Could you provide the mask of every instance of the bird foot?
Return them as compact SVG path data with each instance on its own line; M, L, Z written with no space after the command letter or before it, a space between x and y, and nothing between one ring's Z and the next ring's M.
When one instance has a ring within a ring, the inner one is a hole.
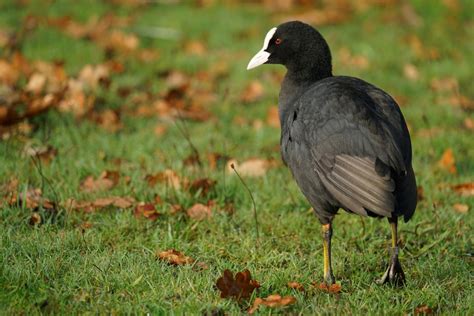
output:
M336 281L334 275L331 273L324 276L324 284L327 284L325 285L330 286L336 283Z
M388 283L395 286L400 287L405 285L405 276L398 258L398 249L396 249L393 254L391 260L391 262L388 267L381 279L380 279L376 282L379 284L384 284Z

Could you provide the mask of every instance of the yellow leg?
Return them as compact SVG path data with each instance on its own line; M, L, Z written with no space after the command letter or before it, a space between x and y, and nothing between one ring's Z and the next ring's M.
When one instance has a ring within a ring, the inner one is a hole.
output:
M392 248L393 248L397 247L398 243L398 238L397 225L397 221L390 223L391 227L392 241Z
M389 265L386 271L382 277L378 282L382 284L386 283L390 283L397 286L403 286L405 283L405 276L402 268L398 258L398 253L399 251L398 244L397 217L388 219L391 227L391 236L392 234L391 243L392 247L391 248L391 256Z
M323 226L322 224L323 241L323 245L324 267L324 280L327 285L330 285L335 283L335 279L332 271L331 258L331 246L332 228L331 224L324 224Z

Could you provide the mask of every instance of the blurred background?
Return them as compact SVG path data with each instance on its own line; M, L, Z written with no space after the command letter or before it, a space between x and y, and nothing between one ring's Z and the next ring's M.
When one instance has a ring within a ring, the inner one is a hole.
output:
M261 291L270 295L274 290L296 294L298 302L293 312L315 313L322 304L331 312L375 311L385 303L387 313L411 313L421 306L440 312L466 312L473 292L467 269L472 265L473 244L474 144L474 1L465 0L424 1L420 0L278 0L274 1L152 0L3 0L0 4L0 173L2 265L0 297L9 312L48 311L137 311L141 312L171 310L182 313L218 307L227 312L241 312L238 305L222 302L211 286L223 268L250 269L267 282ZM406 266L413 281L404 295L404 303L391 303L390 293L376 287L372 299L362 291L382 269L389 234L378 221L364 221L344 214L336 219L336 229L345 227L334 244L334 256L342 259L335 268L347 292L358 292L341 300L291 293L283 284L296 279L302 282L317 279L321 261L318 223L280 159L277 99L285 68L273 65L246 72L247 61L260 49L268 29L288 20L300 20L315 26L328 41L333 57L334 74L357 76L389 92L400 105L411 131L420 202L414 219L402 231ZM176 248L207 265L202 273L191 269L175 270L164 262L156 263L154 251ZM259 251L255 247L254 207L245 186L253 192L258 212L262 244ZM353 250L366 244L375 249L368 257L358 256ZM234 174L232 163L245 181L244 185ZM429 287L421 296L417 290ZM359 302L368 299L363 308ZM194 286L180 284L177 279Z

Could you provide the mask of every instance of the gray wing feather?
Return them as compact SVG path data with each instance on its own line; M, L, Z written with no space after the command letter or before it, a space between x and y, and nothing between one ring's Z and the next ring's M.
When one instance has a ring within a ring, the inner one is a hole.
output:
M389 174L381 175L377 173L375 168L376 160L368 157L358 157L346 155L336 155L332 164L328 158L320 160L316 165L315 171L317 172L326 188L345 208L361 215L368 215L368 211L380 216L390 216L394 208L395 198L393 192L395 189L395 184Z

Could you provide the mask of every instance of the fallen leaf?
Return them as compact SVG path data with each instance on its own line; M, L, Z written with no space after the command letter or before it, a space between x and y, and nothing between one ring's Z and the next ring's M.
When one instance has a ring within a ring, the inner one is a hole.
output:
M469 130L474 130L474 119L469 118L465 118L463 122L464 127Z
M415 81L419 79L419 72L417 68L417 67L412 64L405 64L403 70L404 76L408 79L412 81Z
M186 211L187 215L192 219L199 221L212 217L212 212L210 207L206 205L199 203L197 203L190 208Z
M27 156L32 157L39 158L43 163L48 164L56 157L58 150L53 147L50 145L46 146L34 147L28 147L25 149L25 153Z
M219 277L216 283L216 286L220 292L220 298L233 298L239 301L242 299L246 299L250 297L254 290L260 287L260 284L256 280L252 280L251 275L249 270L244 270L246 271L236 273L235 278L233 274L230 270L226 269L223 274L223 276Z
M274 162L269 160L257 158L253 158L240 163L233 159L227 162L227 172L232 173L234 168L241 176L254 177L260 177L266 174L267 171L270 167L274 166Z
M158 183L164 183L169 186L177 190L181 189L181 180L175 171L174 171L170 169L167 169L162 172L152 175L153 174L147 175L146 175L145 179L150 187L154 186Z
M78 201L74 199L70 199L65 202L64 205L67 208L73 210L88 212L98 211L99 210L107 207L114 206L121 209L126 209L132 207L135 202L134 198L130 197L125 197L113 196L111 197L99 198L93 201Z
M258 101L264 94L264 89L262 84L258 81L254 80L248 84L244 90L241 95L240 100L245 103L250 103Z
M195 40L194 40L187 42L185 45L185 51L186 53L191 55L202 56L206 54L207 50L207 49L203 42Z
M341 292L341 285L335 283L328 286L326 283L320 283L318 286L319 289L332 294L337 294Z
M210 178L200 178L202 179L197 179L192 182L189 188L189 189L192 194L196 194L198 192L202 195L206 195L213 189L217 182L217 181L209 179Z
M459 86L458 81L456 78L452 77L446 77L444 78L436 78L432 79L430 85L432 90L439 92L450 92L455 93L459 90Z
M433 310L428 306L427 307L426 303L415 308L414 314L417 315L429 315L433 314Z
M106 130L110 132L116 132L122 129L123 125L120 118L120 112L116 110L106 109L99 112L94 111L90 116L90 119L95 122L101 127Z
M424 188L422 186L418 186L417 189L417 201L421 201L425 199L425 197Z
M455 158L453 152L451 148L447 148L444 152L442 156L438 162L438 167L439 165L442 169L446 170L452 174L456 174L458 172L457 171L455 163Z
M36 212L33 212L29 220L29 224L35 226L33 225L37 225L41 224L42 219L41 218L40 214Z
M24 207L28 209L37 209L41 208L49 210L52 210L56 208L56 203L49 200L49 199L42 197L42 190L38 188L29 188L25 191L17 192L16 190L10 193L9 200L9 204L13 206L17 206Z
M161 214L157 211L154 204L141 202L135 207L134 214L135 217L138 218L144 217L145 218L152 221L156 220Z
M249 314L253 314L261 305L266 306L271 308L288 306L289 305L293 304L296 302L296 298L292 296L286 296L282 297L282 296L278 294L274 294L272 295L271 295L266 298L256 298L252 306L248 311Z
M98 191L107 190L111 189L118 184L120 176L119 172L115 171L107 171L102 172L100 176L96 179L92 176L87 177L81 182L80 189L85 192L89 192L89 193Z
M278 107L276 106L272 106L268 109L267 113L267 117L266 121L269 126L276 128L280 128L280 123Z
M291 281L292 282L288 282L287 285L289 288L301 291L304 291L304 289L303 285L297 282Z
M452 187L455 192L462 196L473 196L474 194L474 182L466 182L468 183L464 183L456 185L455 185Z
M213 170L220 166L224 166L227 162L229 159L229 157L225 155L218 153L209 153L207 156L208 161L210 169Z
M195 260L190 257L186 256L181 252L178 251L174 249L169 250L157 253L157 257L161 260L173 265L181 265L192 264Z
M463 214L467 214L469 210L469 206L466 204L456 203L453 205L453 209L458 213Z
M342 47L338 52L338 56L341 63L346 66L361 69L367 69L369 66L369 61L367 57L360 55L356 55L352 54L348 48Z

